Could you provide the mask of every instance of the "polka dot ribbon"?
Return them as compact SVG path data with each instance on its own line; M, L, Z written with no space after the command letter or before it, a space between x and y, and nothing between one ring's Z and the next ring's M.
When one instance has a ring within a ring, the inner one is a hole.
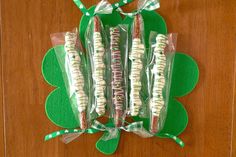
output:
M80 134L87 133L92 134L97 132L97 130L93 129L82 130L78 129L67 129L65 130L60 130L49 134L45 136L45 141L46 141L50 140L59 136L70 134Z
M139 0L138 7L138 9L136 11L129 13L124 12L119 6L117 9L117 11L126 16L132 17L140 13L144 10L148 11L152 11L157 9L160 8L160 4L159 0Z
M83 4L80 0L73 0L76 5L81 11L84 15L92 17L93 16L96 14L107 14L112 13L112 11L133 1L134 0L120 0L119 2L112 4L111 4L106 0L102 0L97 6L94 13L91 13Z
M73 129L69 129L57 131L52 133L45 136L45 141L46 141L50 140L59 136L63 136L63 141L64 143L68 143L73 140L75 139L84 133L88 133L91 134L95 133L99 131L106 131L108 132L107 136L104 136L102 137L104 141L110 140L116 138L117 138L118 132L119 130L123 130L127 132L132 132L143 138L149 138L154 136L154 135L148 132L143 126L143 121L135 122L131 123L126 126L118 128L110 127L106 126L103 124L97 121L94 121L92 125L92 128L85 130ZM184 142L176 136L172 135L168 133L165 133L161 135L164 136L173 140L179 145L182 147L184 147Z
M163 135L171 139L172 139L179 145L183 148L185 145L183 141L179 138L176 136L166 133L163 134Z

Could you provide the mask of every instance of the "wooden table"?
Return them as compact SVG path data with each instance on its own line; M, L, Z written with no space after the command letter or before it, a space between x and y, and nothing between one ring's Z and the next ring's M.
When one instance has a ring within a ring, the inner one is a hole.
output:
M180 137L186 142L186 147L182 149L171 140L155 138L151 139L143 139L133 134L123 133L118 150L113 156L131 157L148 157L152 156L167 157L229 157L236 156L236 142L235 101L236 47L236 0L230 0L225 1L219 0L178 0L166 1L162 0L161 7L158 11L166 20L168 26L169 32L178 32L179 34L177 50L184 52L192 56L198 63L200 70L200 81L196 88L192 93L185 97L179 100L185 105L189 115L189 124L185 132ZM102 134L90 135L84 135L74 142L67 145L61 143L59 139L43 142L44 135L52 131L59 129L50 122L45 115L44 106L44 102L49 92L53 90L44 80L41 74L41 62L45 53L51 46L50 37L50 33L70 30L78 24L82 13L77 9L72 0L1 0L1 68L0 97L1 101L0 110L0 156L13 157L75 157L104 156L95 149L95 142ZM137 1L124 8L129 11L135 8ZM86 3L87 8L96 2L94 0Z

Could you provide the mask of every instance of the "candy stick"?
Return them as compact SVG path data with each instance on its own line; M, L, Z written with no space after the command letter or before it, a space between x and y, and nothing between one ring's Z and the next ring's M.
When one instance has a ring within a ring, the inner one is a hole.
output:
M80 70L80 66L81 60L79 55L76 49L77 41L77 33L75 33L67 32L65 36L65 47L66 55L68 62L69 66L69 70L72 78L71 79L72 85L75 91L75 94L78 107L79 114L80 128L84 130L85 129L87 128L86 114L86 110L88 102L88 99L83 89L84 82L84 78L82 73Z
M133 31L133 35L131 53L129 54L129 58L131 61L131 66L130 81L131 85L130 98L130 108L131 114L132 116L136 116L139 114L140 108L142 104L139 93L141 90L141 73L143 66L142 62L142 58L144 54L145 50L143 42L142 44L141 36L142 18L140 14L139 14L134 17Z
M123 77L121 61L121 52L119 47L120 41L120 32L118 27L114 27L116 28L110 28L111 44L110 44L112 64L111 62L112 76L113 103L115 110L114 116L115 126L118 127L122 126L122 117L124 113L123 104L124 106L125 93L123 85Z
M164 68L165 70L166 64L166 57L164 53L166 45L167 45L167 38L165 35L159 34L158 34L156 38L156 45L154 51L155 63L152 71L154 76L153 85L152 98L150 102L151 116L151 121L150 132L155 133L159 132L158 131L158 122L160 114L165 102L162 94L163 89L165 85Z
M98 115L102 115L105 114L105 109L106 101L105 94L106 84L104 76L105 68L104 60L105 50L104 45L102 42L101 28L101 24L100 20L98 16L95 16L94 19L94 32L93 36L94 48L94 55L92 56L93 58L94 69L93 78L95 85L96 109L96 113L97 111Z

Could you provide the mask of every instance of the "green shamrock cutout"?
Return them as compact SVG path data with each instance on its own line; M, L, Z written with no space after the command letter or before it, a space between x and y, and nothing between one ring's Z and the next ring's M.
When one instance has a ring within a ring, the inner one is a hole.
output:
M71 108L70 103L65 86L63 79L61 70L58 62L56 56L54 48L53 48L48 51L43 60L42 67L42 73L46 81L51 85L58 88L51 92L47 98L45 104L46 113L48 117L52 122L58 126L65 128L75 128L79 126L74 116L73 112ZM60 49L64 48L63 46L59 46Z
M163 129L157 136L162 137L166 137L163 133L167 133L178 136L186 127L188 122L188 118L187 113L183 105L174 98L186 95L193 90L196 85L198 80L199 74L198 68L196 62L189 56L185 54L180 53L176 53L175 58L173 72L172 84L170 92L170 100L168 106L168 110L166 122ZM45 79L49 84L57 88L52 92L48 95L45 105L47 115L50 120L55 124L63 128L77 128L79 125L75 118L71 108L69 100L63 80L62 74L55 54L54 47L46 53L42 65L42 72ZM148 37L151 31L156 31L160 33L166 34L167 32L166 24L163 18L159 14L155 12L143 11L142 14L144 19L145 27L145 40L147 44L149 40ZM102 138L98 140L96 146L99 151L105 154L110 154L114 153L118 146L119 141L120 137L120 131L117 138L107 141L103 141ZM127 24L131 27L132 18L126 17L122 23L122 18L117 12L113 12L113 14L109 15L99 15L104 24L110 26L115 26L121 23ZM80 36L83 43L85 42L84 35L85 31L88 25L89 17L83 16L81 20L80 27ZM135 121L143 120L145 128L148 128L149 123L147 119L142 119L135 117L134 118ZM88 10L93 13L94 6ZM103 136L107 136L108 132L105 132ZM59 46L57 48L64 48L63 46ZM107 124L108 126L111 124Z

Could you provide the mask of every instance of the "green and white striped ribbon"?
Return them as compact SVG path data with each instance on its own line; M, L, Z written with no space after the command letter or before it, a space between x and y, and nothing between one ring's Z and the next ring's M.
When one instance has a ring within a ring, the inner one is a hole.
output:
M112 132L108 130L114 130L114 128L111 128L107 127L103 124L97 121L94 121L92 125L92 128L86 130L74 129L69 129L57 131L49 134L45 136L45 141L46 141L50 140L59 136L70 134L80 134L87 133L91 134L95 133L99 131L107 131Z
M52 133L45 136L45 141L55 138L59 136L65 136L63 137L63 141L64 143L68 143L71 141L75 139L84 133L88 133L90 134L95 133L99 131L108 132L108 136L103 136L103 139L101 140L107 141L116 138L119 130L123 130L127 132L132 132L136 134L141 137L146 138L153 137L154 135L150 133L143 127L143 123L142 121L136 122L131 123L126 126L119 128L109 127L97 121L94 121L91 129L84 130L74 129L69 129L57 131ZM184 147L184 142L176 136L172 135L168 133L165 133L161 135L169 138L173 140L179 145L182 147Z
M76 129L67 129L65 130L60 130L49 134L45 136L45 141L46 141L50 140L59 136L70 134L76 134L74 133L79 134L87 133L91 134L97 132L97 130L91 129L84 130Z
M109 5L105 6L107 7L102 9L103 10L95 9L96 11L93 13L89 12L89 11L80 0L73 0L76 5L81 11L84 15L92 17L93 16L98 13L101 14L107 14L112 13L112 10L116 10L116 9L129 3L133 1L134 0L121 0L118 2L111 5ZM108 4L108 1L106 0L102 0L97 6L96 8L100 7L102 3L106 3L107 1L107 5Z
M136 11L128 13L124 12L120 7L117 8L117 12L118 11L122 14L126 16L132 17L142 12L143 10L152 11L157 9L160 8L160 4L159 0L139 0L138 7L138 9Z

